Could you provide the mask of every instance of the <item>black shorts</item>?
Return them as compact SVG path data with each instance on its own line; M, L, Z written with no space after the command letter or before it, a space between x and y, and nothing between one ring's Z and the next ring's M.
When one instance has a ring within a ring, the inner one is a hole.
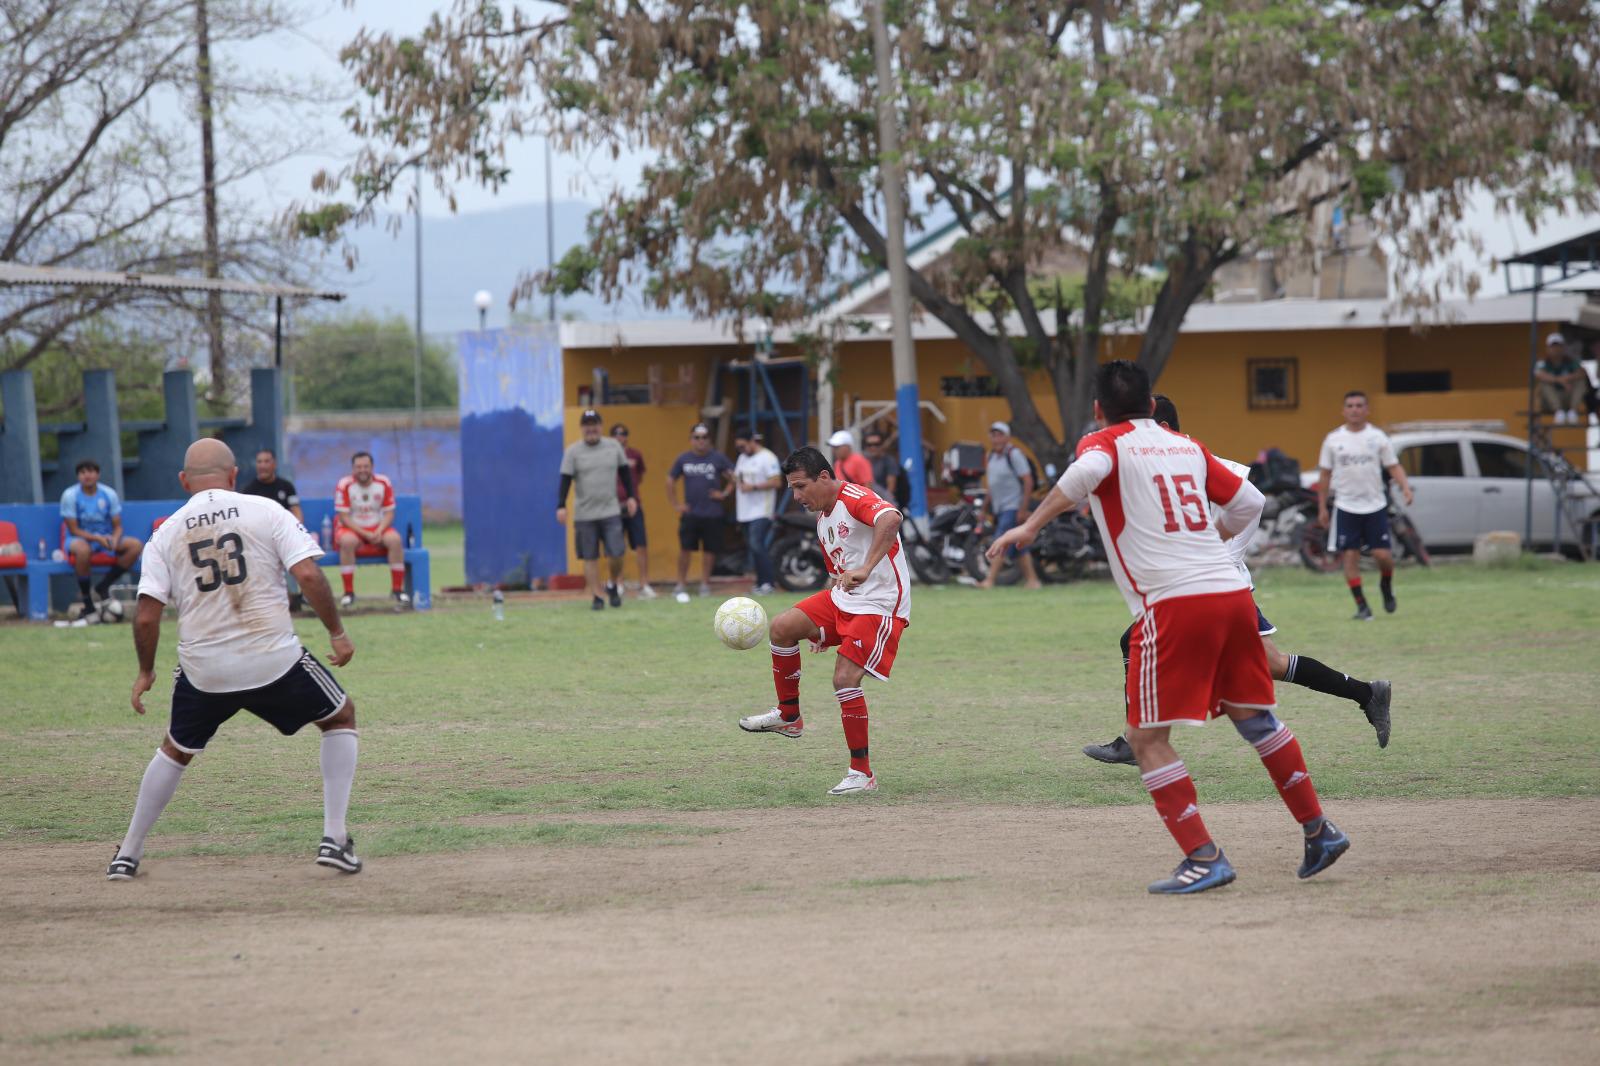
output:
M624 541L622 519L619 515L595 520L579 520L575 522L577 556L582 560L595 560L599 558L600 548L603 540L605 555L610 558L621 557L624 552Z
M679 531L680 548L684 551L694 551L701 548L714 554L724 551L724 528L727 522L721 514L715 517L690 515L684 515L680 518Z
M631 518L624 514L622 518L623 528L629 548L634 550L647 547L647 539L645 517L641 507Z
M1256 608L1257 612L1258 635L1263 636L1268 636L1276 633L1276 627L1266 617L1257 604Z
M219 727L240 710L248 711L290 736L306 725L332 716L342 710L347 700L344 690L312 653L302 647L302 657L283 675L268 685L251 690L211 693L197 690L179 668L175 671L169 737L177 748L191 754L201 752Z
M1334 550L1387 550L1391 548L1390 525L1387 510L1382 509L1366 514L1354 514L1336 508L1334 528Z

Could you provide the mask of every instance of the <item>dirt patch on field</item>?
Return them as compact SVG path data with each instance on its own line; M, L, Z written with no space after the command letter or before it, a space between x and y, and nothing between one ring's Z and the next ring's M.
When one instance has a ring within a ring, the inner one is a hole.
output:
M658 840L382 858L351 879L285 858L152 857L134 884L102 881L106 847L0 847L8 882L0 897L0 1062L82 1062L161 1054L192 1062L434 1062L953 1063L1373 1061L1592 1062L1600 1025L1600 801L1341 802L1334 813L1356 844L1340 864L1310 883L1296 881L1297 832L1279 805L1211 805L1206 818L1241 872L1236 885L1195 899L1150 898L1142 888L1173 865L1173 848L1149 810L888 806L866 800L823 810L697 813L634 812L542 820L682 827Z

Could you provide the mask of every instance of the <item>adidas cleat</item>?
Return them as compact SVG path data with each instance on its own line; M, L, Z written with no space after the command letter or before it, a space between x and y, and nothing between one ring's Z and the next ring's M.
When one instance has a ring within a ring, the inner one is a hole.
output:
M838 785L829 790L829 794L835 796L856 794L875 791L877 787L875 776L851 768Z
M108 881L132 881L135 877L141 860L117 854L105 873Z
M1381 749L1386 747L1389 741L1391 729L1390 707L1392 694L1392 683L1385 680L1371 681L1372 695L1368 702L1361 706L1366 718L1376 731L1378 743Z
M1086 744L1082 749L1083 754L1101 763L1136 765L1136 760L1127 739L1120 735L1103 744Z
M1325 818L1317 833L1305 838L1305 859L1298 871L1298 878L1306 879L1331 866L1350 846L1350 840L1330 821Z
M336 844L331 837L323 837L315 861L319 865L335 869L348 874L360 873L363 864L354 851L353 837L347 835L344 845Z
M1236 879L1235 870L1220 849L1214 859L1201 860L1187 857L1179 864L1171 877L1149 884L1148 891L1153 894L1192 894L1227 885Z
M783 720L780 709L774 708L765 713L741 718L738 724L742 730L753 733L768 732L790 738L800 738L803 733L803 720L799 717L791 721Z

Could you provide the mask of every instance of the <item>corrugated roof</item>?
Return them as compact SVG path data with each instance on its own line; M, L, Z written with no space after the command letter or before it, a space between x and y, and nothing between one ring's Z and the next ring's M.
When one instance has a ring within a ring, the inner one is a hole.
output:
M344 300L346 293L333 290L321 290L297 286L254 283L227 279L210 279L166 275L34 266L12 262L0 262L0 287L64 286L69 287L113 287L152 290L210 292L271 297L318 299L332 301Z

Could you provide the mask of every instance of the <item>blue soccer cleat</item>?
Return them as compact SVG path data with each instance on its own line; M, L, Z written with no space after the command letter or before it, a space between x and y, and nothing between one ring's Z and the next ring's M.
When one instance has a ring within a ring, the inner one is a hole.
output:
M1350 846L1349 838L1330 821L1325 819L1317 833L1305 838L1305 859L1298 871L1298 878L1306 879L1331 866Z
M1214 859L1200 860L1186 857L1178 866L1171 877L1149 884L1148 891L1153 894L1190 894L1224 886L1234 881L1236 877L1235 871L1220 849Z

